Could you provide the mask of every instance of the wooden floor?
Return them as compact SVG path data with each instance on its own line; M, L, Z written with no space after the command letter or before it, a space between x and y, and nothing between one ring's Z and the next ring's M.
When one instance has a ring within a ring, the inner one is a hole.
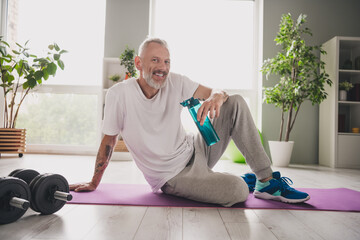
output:
M312 239L322 239L326 240L335 239L360 239L360 213L320 211L278 210L259 210L188 208L135 207L123 206L76 205L67 204L55 214L42 216L29 209L21 219L14 223L0 226L0 240L21 239L102 239L139 239L143 240L182 239L186 240L193 239L197 240L254 239L268 240L273 239L282 239L286 240L297 239L305 240ZM33 155L27 153L23 158L3 155L0 159L0 176L6 176L13 170L19 168L32 168L42 173L48 172L61 174L67 178L69 182L87 181L92 177L95 156ZM292 179L296 187L327 188L345 187L360 191L360 170L346 169L333 169L315 166L307 166L295 165L288 168L273 168ZM134 183L142 184L146 183L142 175L132 161L111 161L102 182L113 183ZM239 175L250 170L246 165L235 164L228 160L221 160L215 168L216 171L229 172Z

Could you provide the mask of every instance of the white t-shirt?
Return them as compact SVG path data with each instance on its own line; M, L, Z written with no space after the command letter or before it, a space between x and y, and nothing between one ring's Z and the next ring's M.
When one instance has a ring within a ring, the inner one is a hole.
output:
M139 168L143 173L145 178L155 192L161 188L166 182L183 170L190 159L194 151L193 140L193 136L186 133L182 125L180 116L183 107L179 103L185 100L191 98L199 85L186 77L175 73L170 73L165 86L159 90L157 94L151 99L146 98L135 78L131 78L115 85L109 89L106 96L103 125L102 132L107 135L115 135L120 134L133 158Z

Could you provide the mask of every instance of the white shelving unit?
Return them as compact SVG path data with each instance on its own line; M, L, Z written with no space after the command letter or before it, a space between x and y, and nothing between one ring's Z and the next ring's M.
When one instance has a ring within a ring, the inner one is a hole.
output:
M328 53L321 56L321 60L326 62L325 69L333 83L332 87L327 86L326 91L328 95L327 99L320 104L319 129L319 164L335 168L360 168L360 134L351 132L353 128L360 128L360 105L359 96L355 96L355 90L349 98L345 101L339 101L339 82L348 81L354 84L360 84L360 69L355 69L355 59L360 56L360 37L335 37L323 44L323 49Z
M125 67L121 66L120 63L120 59L118 58L104 58L103 61L103 78L102 82L103 92L103 107L105 104L105 98L107 90L116 83L109 79L109 77L116 74L120 75L120 81L125 79ZM119 150L117 149L123 149L117 145L114 150L111 160L132 160L131 154L127 151Z
M118 58L104 58L103 61L103 87L105 90L109 88L115 84L114 82L109 79L109 77L115 74L121 75L120 76L123 81L125 77L125 67L120 65L120 59Z

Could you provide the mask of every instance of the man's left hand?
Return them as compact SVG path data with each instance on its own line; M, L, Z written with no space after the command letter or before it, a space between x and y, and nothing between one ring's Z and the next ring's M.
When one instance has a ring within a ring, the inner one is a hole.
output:
M203 125L207 116L209 112L209 115L210 119L212 119L215 117L219 117L220 113L220 109L223 104L227 99L227 94L224 92L215 92L217 93L212 93L209 98L205 100L199 109L197 115L197 119L200 123L200 125Z

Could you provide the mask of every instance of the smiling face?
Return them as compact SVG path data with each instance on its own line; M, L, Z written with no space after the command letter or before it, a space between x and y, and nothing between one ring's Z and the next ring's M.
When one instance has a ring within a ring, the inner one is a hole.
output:
M160 44L155 42L151 42L144 50L141 55L138 61L137 67L140 71L140 78L144 79L147 84L152 88L157 90L165 86L166 82L170 69L170 57L168 49Z

